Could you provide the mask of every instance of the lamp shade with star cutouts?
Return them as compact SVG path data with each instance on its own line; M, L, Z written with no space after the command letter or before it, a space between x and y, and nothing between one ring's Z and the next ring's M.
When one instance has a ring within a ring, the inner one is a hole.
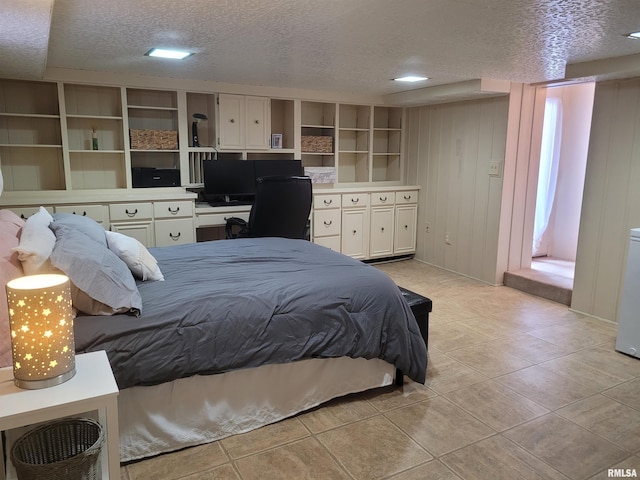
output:
M6 288L9 313L13 363L14 381L18 387L28 389L46 388L63 383L75 375L75 348L73 330L73 321L74 315L71 298L69 278L64 275L52 274L30 275L14 279L7 283Z

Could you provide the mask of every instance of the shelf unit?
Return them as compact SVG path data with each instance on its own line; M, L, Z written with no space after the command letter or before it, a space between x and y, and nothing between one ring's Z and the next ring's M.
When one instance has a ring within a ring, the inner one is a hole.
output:
M301 101L301 136L322 136L330 137L333 148L331 153L301 152L303 166L308 167L336 167L335 147L336 131L336 103L329 103Z
M26 81L0 78L0 159L6 192L127 190L132 188L132 168L145 167L178 170L181 186L202 187L202 161L217 158L251 159L302 159L304 167L320 167L317 178L343 186L359 186L369 183L391 186L402 183L404 161L402 151L405 116L403 107L354 104L307 99L276 98L138 86L97 85L74 81ZM173 149L131 148L131 129L174 131L179 143ZM331 152L302 151L302 137L328 137L331 142ZM236 146L223 132L232 136L237 131L221 122L222 106L241 128ZM208 117L198 123L199 148L193 145L192 124L196 112ZM272 148L270 141L273 134L282 135L281 148ZM216 145L222 136L229 140L224 147ZM93 147L93 132L97 137L98 150Z
M62 190L66 188L62 137L58 96L58 88L56 83L7 80L0 80L0 154L4 178L4 187L6 191Z
M178 132L178 114L177 91L150 90L126 88L128 129L138 129L170 131ZM170 169L180 169L180 148L170 149L132 149L129 143L131 168L140 167Z
M351 105L339 104L339 111L338 147L339 165L337 178L340 183L358 183L371 181L369 163L371 120L371 106L361 105Z
M203 173L202 162L206 160L211 160L216 158L216 152L215 148L216 138L216 94L188 92L186 94L186 104L187 108L186 117L186 129L189 133L189 138L187 151L188 155L189 170L188 177L188 184L193 185L198 185L203 183ZM207 116L206 120L200 119L197 123L197 128L198 142L200 146L194 146L193 130L194 114L201 114Z
M372 154L372 176L371 181L375 182L386 181L397 181L401 180L401 156L403 113L403 109L399 107L384 107L374 106Z
M104 189L123 188L127 187L123 127L121 88L84 85L64 84L64 119L63 126L66 130L70 171L71 189ZM97 143L94 149L93 134Z

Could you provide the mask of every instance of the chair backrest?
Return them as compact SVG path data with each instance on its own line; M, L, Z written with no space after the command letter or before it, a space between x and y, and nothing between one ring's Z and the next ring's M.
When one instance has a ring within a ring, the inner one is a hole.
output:
M310 177L301 176L269 176L256 179L256 195L250 214L248 225L251 237L280 237L300 239L305 239L312 201L312 189Z

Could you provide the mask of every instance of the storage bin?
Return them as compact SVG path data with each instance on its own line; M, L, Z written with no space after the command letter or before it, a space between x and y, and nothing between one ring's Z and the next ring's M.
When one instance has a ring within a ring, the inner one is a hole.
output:
M302 136L302 141L301 148L302 152L309 153L332 153L333 149L333 138L330 136Z
M16 470L19 480L92 480L100 478L100 454L105 438L102 426L94 420L85 418L70 418L44 424L25 434L16 441L11 450L11 460Z
M167 130L135 129L130 129L130 135L131 149L138 150L173 150L178 149L178 142L177 131Z

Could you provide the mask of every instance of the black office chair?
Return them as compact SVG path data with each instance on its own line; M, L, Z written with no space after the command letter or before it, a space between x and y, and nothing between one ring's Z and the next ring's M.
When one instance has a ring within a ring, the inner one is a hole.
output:
M308 222L312 201L312 191L311 178L304 176L268 176L257 178L256 183L256 191L255 200L252 206L248 222L236 217L228 218L226 225L226 238L257 237L282 237L296 239L309 239Z

